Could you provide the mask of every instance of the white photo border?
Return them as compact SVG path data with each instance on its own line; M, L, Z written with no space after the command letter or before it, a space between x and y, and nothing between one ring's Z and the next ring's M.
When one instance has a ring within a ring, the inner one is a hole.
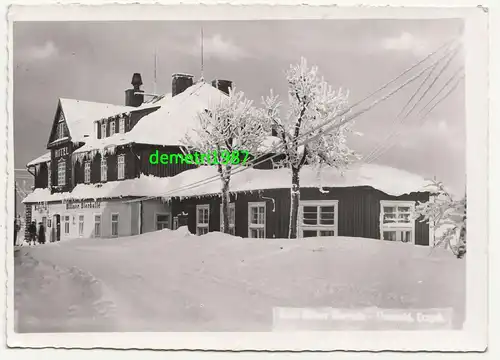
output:
M462 351L483 351L487 345L487 334L488 196L488 56L488 12L481 8L413 8L325 7L301 6L299 11L292 7L260 5L244 6L219 5L215 7L204 6L197 11L193 5L165 8L159 5L110 5L101 7L73 5L68 7L56 5L33 8L29 6L11 7L9 15L8 74L8 117L6 129L7 138L7 184L2 180L2 187L6 194L5 219L12 219L14 194L8 190L14 188L13 167L13 144L12 21L133 20L164 20L183 19L202 20L229 19L236 20L301 18L305 19L326 18L444 18L459 17L465 19L466 75L467 182L468 234L474 234L474 241L468 243L467 264L467 277L466 320L463 331L400 331L368 331L315 332L255 333L56 333L19 334L13 331L14 322L13 299L13 252L12 241L7 240L6 251L8 284L7 291L7 344L11 347L29 347L142 349L245 350L292 351L315 350L322 351L345 350ZM12 235L9 220L4 222L9 240Z

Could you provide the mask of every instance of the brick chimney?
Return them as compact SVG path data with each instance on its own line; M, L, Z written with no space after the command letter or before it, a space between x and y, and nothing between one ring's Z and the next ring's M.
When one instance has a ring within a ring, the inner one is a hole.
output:
M133 89L129 89L125 91L125 105L128 106L138 107L143 104L144 98L144 94L137 94L137 92L143 93L144 91L139 88L143 84L142 79L140 73L134 73L132 79L131 84L133 85Z
M184 74L176 73L172 75L172 97L173 97L183 92L188 88L193 85L193 75L188 74Z
M230 90L233 86L233 82L230 80L222 80L216 79L212 81L212 86L217 89L218 89L224 93L225 94L229 95L229 88Z

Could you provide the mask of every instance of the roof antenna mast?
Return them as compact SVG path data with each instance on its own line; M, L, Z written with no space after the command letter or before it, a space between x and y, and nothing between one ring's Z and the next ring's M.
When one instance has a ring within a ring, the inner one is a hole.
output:
M153 83L153 93L156 94L157 92L157 50L155 46L154 57L154 66Z
M201 76L200 80L203 81L204 81L204 50L203 48L204 44L203 27L201 27Z

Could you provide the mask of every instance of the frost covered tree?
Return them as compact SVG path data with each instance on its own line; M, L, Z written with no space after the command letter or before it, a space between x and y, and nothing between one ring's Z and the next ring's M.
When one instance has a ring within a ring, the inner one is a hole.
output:
M442 183L434 179L429 186L434 195L432 200L424 203L420 203L416 206L415 213L415 217L423 217L421 221L429 221L431 226L443 233L436 236L434 247L442 246L450 248L458 258L464 258L466 251L466 196L460 200L455 200Z
M348 112L348 93L334 90L324 79L320 77L316 66L308 67L306 59L302 58L299 64L290 66L286 74L286 78L288 85L288 110L285 115L281 116L282 102L271 92L263 101L264 107L263 114L272 125L281 143L276 147L283 156L280 165L291 169L291 202L289 232L289 238L296 238L298 230L298 212L300 196L300 171L305 164L316 166L319 170L324 165L338 168L342 173L356 157L355 153L347 146L347 134L351 132L352 122L343 123ZM330 125L341 124L336 129L330 132L325 132L323 126L316 130L319 125L326 124Z
M259 153L259 148L263 138L269 133L270 128L265 126L265 122L251 102L246 98L243 92L238 92L234 89L230 89L228 98L210 106L198 114L198 128L194 128L195 136L186 135L183 143L187 148L201 153L212 154L208 164L217 167L221 182L222 213L223 233L229 233L229 187L233 168L243 161L247 154L252 156Z

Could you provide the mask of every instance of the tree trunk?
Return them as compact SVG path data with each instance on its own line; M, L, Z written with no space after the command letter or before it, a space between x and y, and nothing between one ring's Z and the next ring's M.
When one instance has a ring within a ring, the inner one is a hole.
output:
M222 180L222 223L223 225L222 232L228 234L230 229L229 222L229 186L230 178L227 178Z
M289 239L293 239L297 238L298 226L298 213L300 196L300 192L299 169L292 167L292 178L291 197L290 214L289 235Z

